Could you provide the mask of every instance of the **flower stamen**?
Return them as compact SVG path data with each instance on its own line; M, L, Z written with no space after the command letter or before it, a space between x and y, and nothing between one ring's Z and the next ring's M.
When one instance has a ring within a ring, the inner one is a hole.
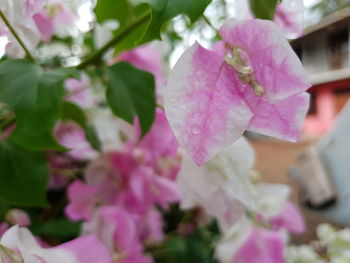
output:
M249 66L247 64L241 56L241 51L239 47L228 46L229 51L226 53L225 58L225 62L229 65L233 67L237 74L240 80L245 84L249 84L253 89L256 96L263 96L265 92L263 87L260 85L258 83L254 76L254 70Z

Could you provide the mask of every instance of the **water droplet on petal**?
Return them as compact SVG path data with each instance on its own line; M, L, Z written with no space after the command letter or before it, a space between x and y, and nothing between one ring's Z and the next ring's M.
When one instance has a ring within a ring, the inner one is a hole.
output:
M201 130L197 127L193 127L191 131L192 131L192 134L197 135L201 133Z

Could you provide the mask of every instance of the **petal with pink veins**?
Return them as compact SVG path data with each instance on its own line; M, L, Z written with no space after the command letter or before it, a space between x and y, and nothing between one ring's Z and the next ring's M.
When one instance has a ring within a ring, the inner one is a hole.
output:
M219 152L222 148L231 144L241 136L246 128L252 116L252 113L239 93L233 86L240 85L240 82L232 83L230 76L235 72L224 61L225 52L222 44L216 45L217 50L211 51L204 48L197 44L184 53L173 69L168 81L167 89L167 93L165 97L165 108L168 120L180 144L193 159L197 165L201 166Z

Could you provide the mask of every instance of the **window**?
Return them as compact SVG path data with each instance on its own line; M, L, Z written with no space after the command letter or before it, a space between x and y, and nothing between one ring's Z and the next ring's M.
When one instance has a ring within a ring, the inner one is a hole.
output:
M338 31L334 33L329 34L328 38L329 58L329 63L330 69L334 70L343 68L348 66L349 65L348 56L348 30L349 29L345 28L343 29Z

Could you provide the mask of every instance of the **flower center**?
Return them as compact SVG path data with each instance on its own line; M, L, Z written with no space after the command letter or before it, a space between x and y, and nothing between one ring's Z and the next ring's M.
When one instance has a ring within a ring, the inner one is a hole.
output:
M238 47L235 47L230 45L226 45L228 51L227 52L225 56L225 62L229 65L233 67L237 74L239 78L243 83L248 84L252 87L256 96L260 96L264 95L265 92L263 87L259 85L257 81L254 76L254 71L246 62L242 57L241 53L242 49Z

